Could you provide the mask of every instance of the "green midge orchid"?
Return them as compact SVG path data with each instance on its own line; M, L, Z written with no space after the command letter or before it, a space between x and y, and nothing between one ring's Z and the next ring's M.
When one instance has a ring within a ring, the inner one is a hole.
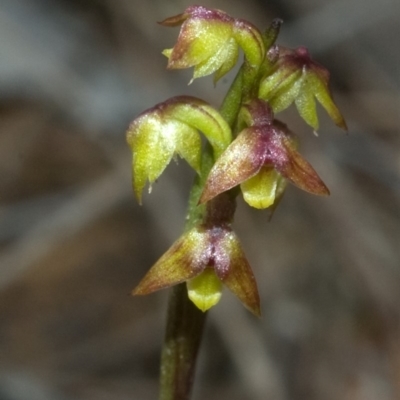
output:
M184 158L195 171L199 173L201 158L201 140L199 131L203 132L213 147L216 158L228 146L231 140L231 131L228 125L218 112L207 103L197 98L188 96L177 96L157 105L139 115L131 124L127 132L127 141L132 150L133 158L132 166L133 170L133 185L137 198L141 203L142 192L147 180L151 184L160 176L175 154Z
M300 115L305 121L309 125L317 132L319 126L315 98L320 103L337 126L343 129L347 130L346 124L339 110L333 100L329 85L330 74L328 70L318 63L312 60L307 49L303 46L293 50L282 47L271 48L269 56L272 58L272 65L268 70L265 76L260 83L258 96L269 103L275 113L282 111L288 107L294 102Z
M286 179L301 189L313 194L322 195L328 195L329 191L310 164L304 159L296 149L297 145L295 137L282 122L275 120L272 111L268 104L262 100L256 99L243 107L241 115L243 120L249 125L236 138L215 163L208 176L203 193L200 199L200 203L206 202L218 195L240 184L246 202L256 208L267 208L273 204L277 196L281 195L283 187L282 178Z
M239 241L231 226L235 206L228 194L224 194L215 199L221 208L221 212L216 215L209 215L203 224L196 226L181 236L153 266L133 291L133 295L145 295L187 281L188 296L199 309L206 311L220 301L222 290L222 284L238 297L241 302L255 315L260 316L260 301L255 278Z
M238 59L239 47L243 49L247 61L254 66L259 66L263 61L265 54L265 49L262 36L256 27L244 20L233 18L223 11L194 5L189 7L181 14L166 19L159 24L171 27L182 25L176 45L171 49L164 50L163 54L168 56L168 69L178 69L194 67L194 74L192 80L215 73L214 82L216 82L234 67Z

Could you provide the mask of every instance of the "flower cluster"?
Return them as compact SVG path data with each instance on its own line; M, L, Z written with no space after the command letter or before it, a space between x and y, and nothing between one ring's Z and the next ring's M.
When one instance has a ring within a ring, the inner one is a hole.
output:
M168 58L168 69L194 67L193 79L214 73L214 82L226 74L237 63L239 47L243 49L245 61L219 112L203 100L187 96L174 97L144 112L133 121L127 133L127 140L133 155L133 186L139 203L147 180L151 184L160 176L174 155L184 158L200 177L193 191L190 213L201 215L155 264L132 292L136 295L143 295L184 282L187 283L189 297L199 309L206 311L220 300L223 285L236 295L245 306L256 315L260 315L260 302L255 278L232 226L236 196L241 191L244 199L250 206L261 209L275 207L282 195L288 182L307 192L318 195L329 195L329 190L313 168L298 151L298 138L274 116L294 103L301 117L316 131L319 126L316 105L316 99L339 127L346 129L346 124L332 97L329 87L329 73L325 68L313 61L304 47L292 50L273 45L281 24L281 20L274 20L270 27L263 33L247 21L236 19L221 11L193 5L181 13L160 23L166 26L182 26L174 48L163 51ZM208 151L202 144L200 132L202 132L212 148L211 163L205 162Z

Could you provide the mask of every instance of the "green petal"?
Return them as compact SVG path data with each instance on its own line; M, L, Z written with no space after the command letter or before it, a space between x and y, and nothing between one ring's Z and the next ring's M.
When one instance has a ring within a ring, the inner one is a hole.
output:
M187 96L181 96L177 102L171 106L170 116L203 132L206 137L212 146L217 156L231 143L231 131L229 126L217 110L201 100Z
M224 48L224 61L220 68L216 72L214 76L214 84L221 78L231 70L236 64L238 59L239 51L237 44L234 39L230 39Z
M147 180L152 183L160 176L172 158L174 151L174 144L167 140L165 138L158 118L144 116L141 118L137 119L128 132L129 137L131 130L135 131L134 137L131 136L130 143L133 153L133 185L137 198L141 203L141 194Z
M264 44L261 33L259 32L257 28L248 22L240 19L236 19L234 27L234 36L239 45L243 50L246 58L251 65L256 66L260 66L264 59L265 53L265 49Z
M206 311L218 303L222 295L222 283L216 275L213 269L207 267L201 274L192 279L187 282L188 296L193 303L202 311L204 312Z
M315 131L318 130L319 124L316 108L316 105L314 95L307 83L307 77L305 77L303 81L302 89L299 94L295 101L296 107L300 115L308 125L310 125Z
M244 200L251 206L258 209L263 209L267 208L273 204L275 200L277 186L280 176L273 168L267 168L265 167L260 170L258 174L241 184L241 188Z
M313 74L310 78L313 86L314 94L317 99L327 112L330 117L336 125L345 130L347 130L347 126L345 121L339 110L334 102L328 86L323 83L317 76Z
M229 56L229 44L233 39L227 41L218 51L207 59L200 63L195 66L193 78L190 83L195 79L212 74L214 72L219 70L225 62L227 57ZM237 48L237 44L233 41L234 44Z
M290 76L278 86L271 97L269 101L268 101L274 112L275 113L281 112L287 108L291 105L298 95L301 89L302 83L301 84L302 79L300 74L297 72Z
M259 90L259 98L268 101L274 97L278 95L278 91L284 92L288 90L301 76L301 72L278 68L277 70L263 79L261 82Z
M232 36L232 28L230 23L219 21L203 20L199 18L193 18L187 20L182 27L177 43L174 47L169 59L168 68L186 68L197 65L215 54L226 42Z
M175 141L176 151L180 157L184 158L193 169L198 173L200 173L201 161L201 146L202 148L201 138L197 130L185 124L180 123L181 127L176 131L175 137Z

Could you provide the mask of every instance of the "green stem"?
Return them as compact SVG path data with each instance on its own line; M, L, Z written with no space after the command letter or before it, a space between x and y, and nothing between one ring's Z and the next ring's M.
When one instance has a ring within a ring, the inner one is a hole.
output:
M242 103L247 101L253 97L257 97L256 87L255 83L259 77L258 78L259 69L253 67L245 61L242 65L237 74L229 90L228 91L220 108L220 113L233 130L236 124L236 120Z
M189 400L193 384L196 359L202 336L203 328L207 314L199 310L188 298L186 284L182 283L172 288L169 299L165 340L162 352L161 365L161 389L160 400Z
M242 99L243 74L244 64L243 64L237 74L226 95L222 104L220 108L220 113L224 118L231 128L235 126L237 116L239 111Z

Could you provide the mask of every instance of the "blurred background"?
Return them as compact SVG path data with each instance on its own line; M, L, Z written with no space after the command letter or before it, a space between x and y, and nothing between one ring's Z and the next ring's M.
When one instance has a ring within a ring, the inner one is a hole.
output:
M179 30L161 27L155 22L183 11L191 3L185 0L1 0L0 5L0 400L91 400L156 399L158 391L158 363L163 334L167 291L132 299L128 293L180 233L183 226L186 201L193 176L185 162L172 163L140 208L132 195L130 170L131 156L124 137L128 124L139 112L176 94L189 94L201 97L217 107L233 76L232 72L214 88L210 77L187 85L193 71L166 71L162 49L172 47ZM194 400L303 400L388 400L400 398L400 31L400 2L396 0L247 0L218 0L198 2L249 20L263 30L276 16L285 20L278 43L292 47L306 44L313 57L331 70L333 94L349 125L349 135L339 131L320 109L321 125L318 139L292 109L280 115L301 138L303 155L312 163L332 192L330 198L316 198L290 186L270 223L268 212L252 211L240 199L235 226L257 278L262 300L263 317L260 321L251 316L228 291L210 313L199 364Z

